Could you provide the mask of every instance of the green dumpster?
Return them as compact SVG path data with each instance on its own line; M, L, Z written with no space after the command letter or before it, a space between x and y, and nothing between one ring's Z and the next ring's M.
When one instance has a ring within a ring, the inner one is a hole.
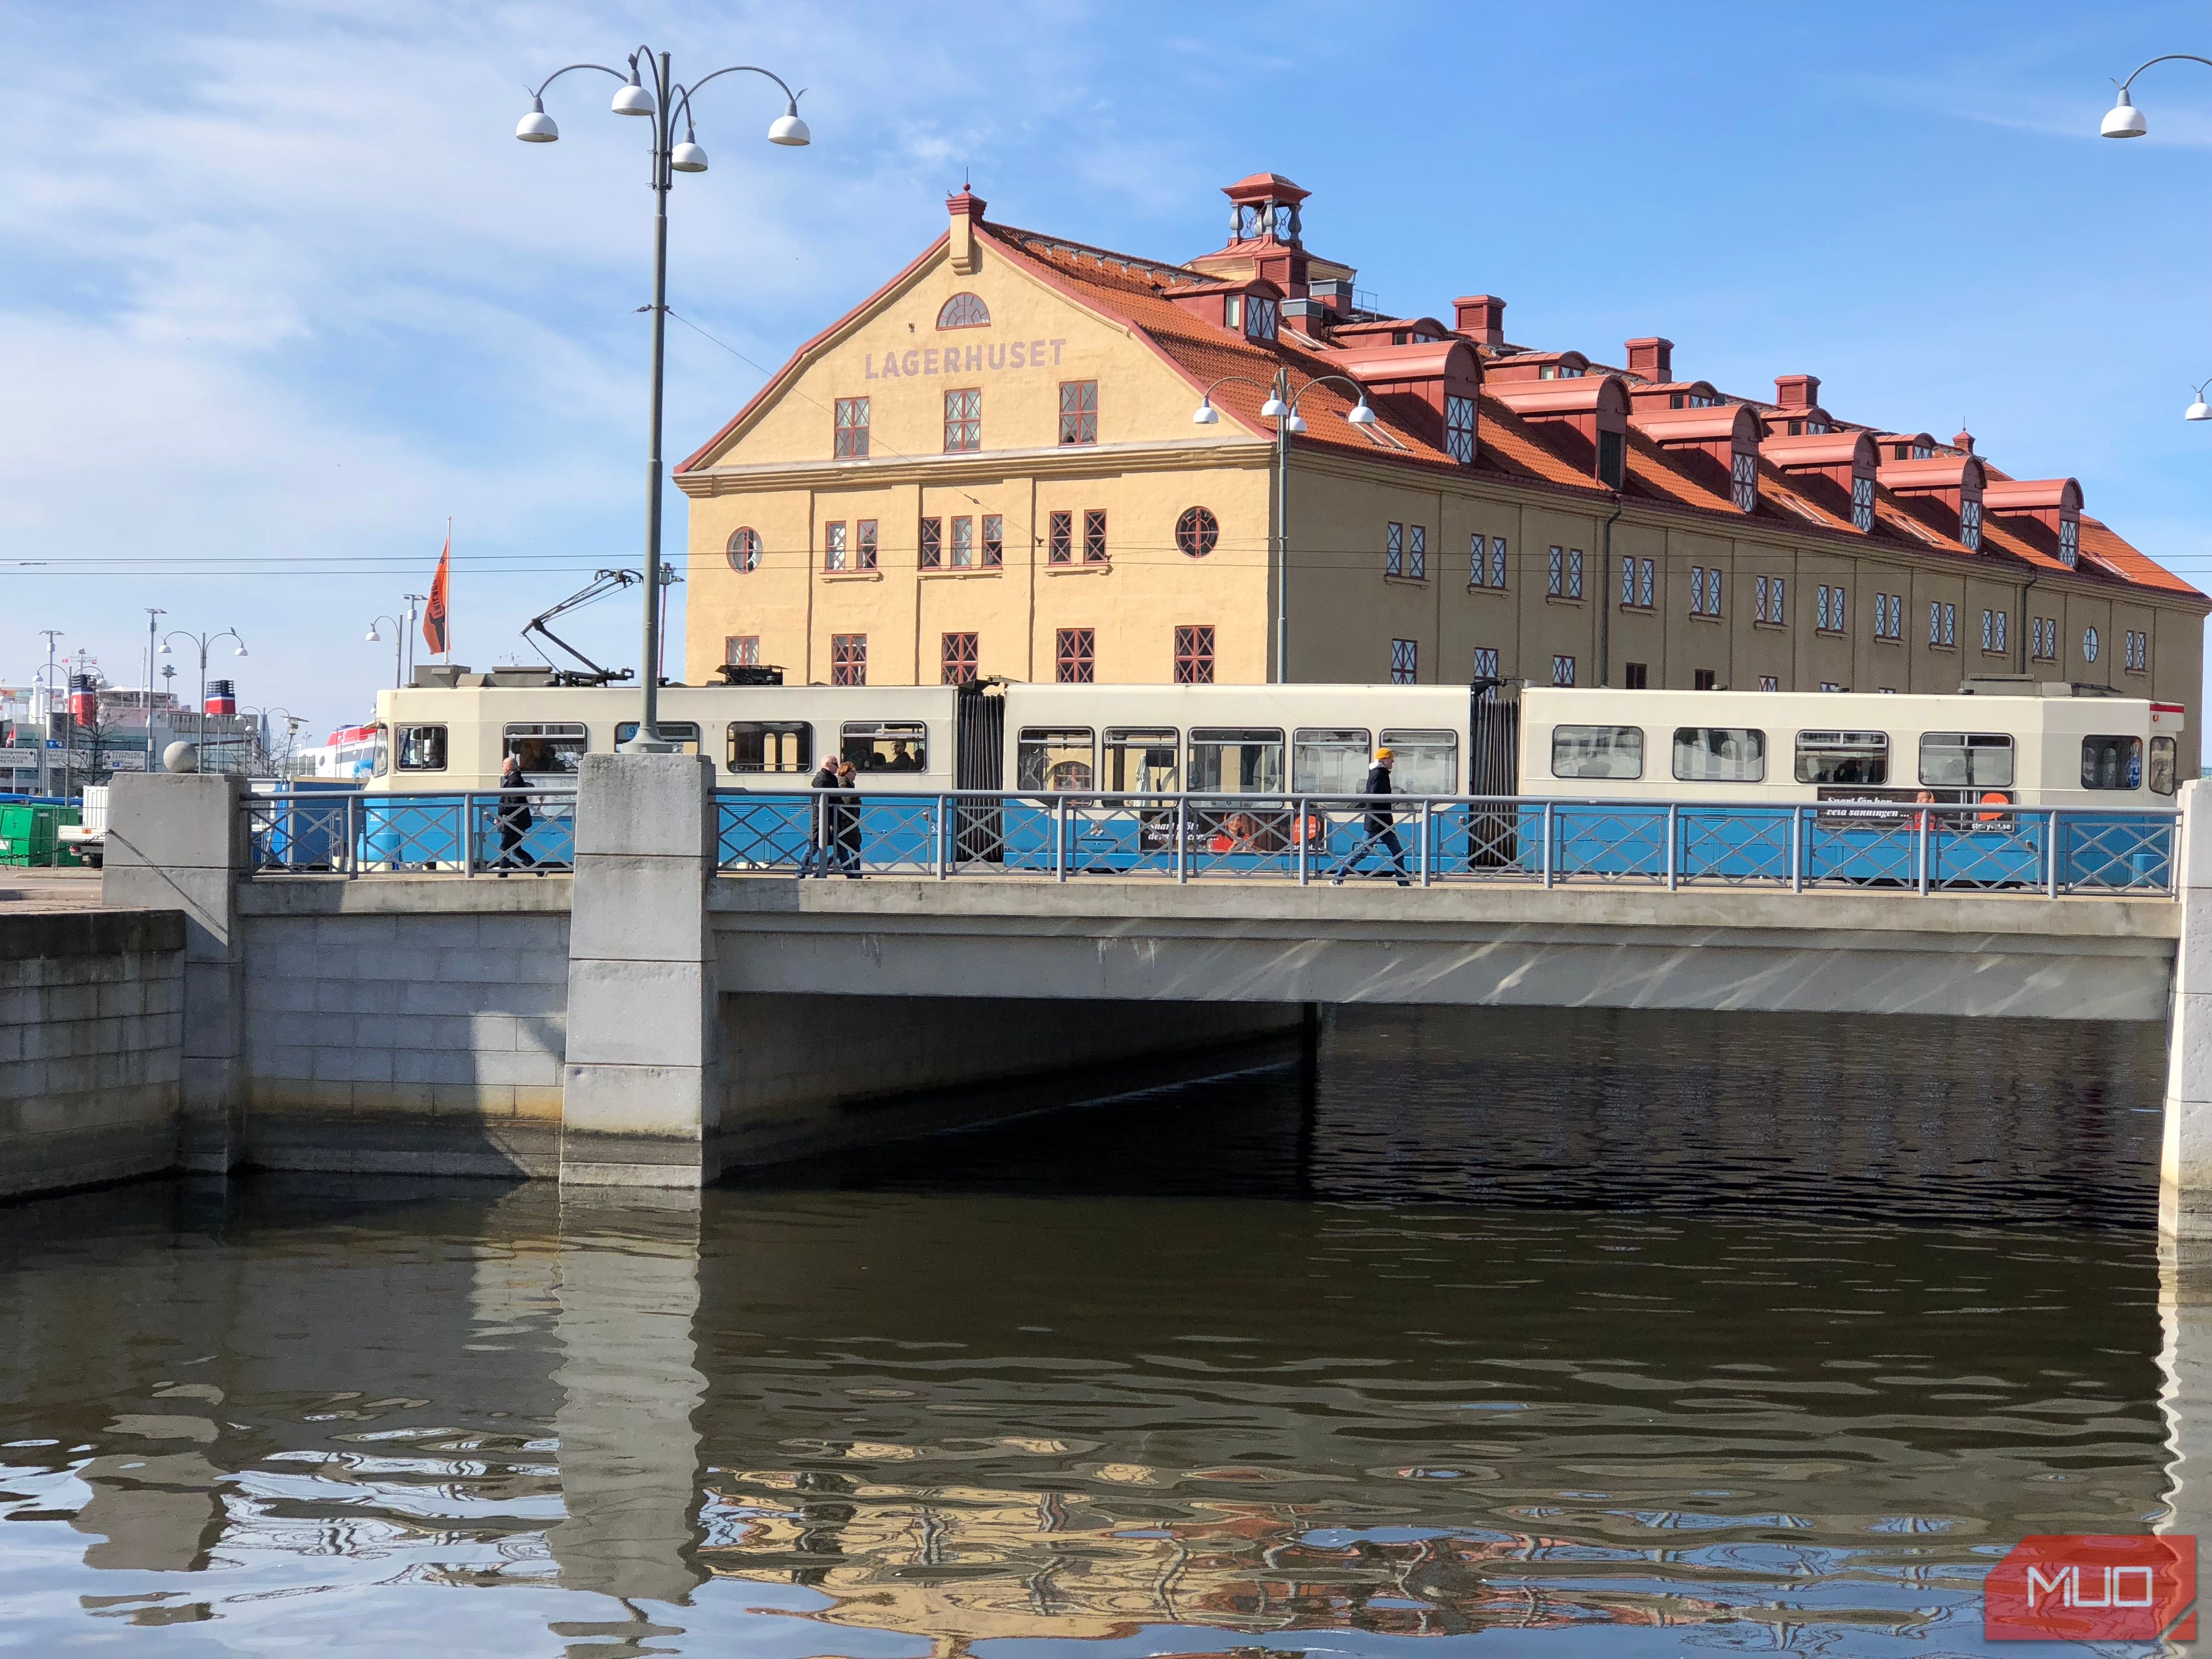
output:
M0 866L52 866L57 861L59 810L52 805L15 804L0 805Z

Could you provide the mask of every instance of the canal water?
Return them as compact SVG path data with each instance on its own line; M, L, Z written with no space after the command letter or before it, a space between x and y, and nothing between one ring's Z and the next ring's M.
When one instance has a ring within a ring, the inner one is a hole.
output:
M538 1187L299 1177L145 1184L0 1209L0 1649L131 1654L1096 1656L1164 1654L1903 1656L1982 1652L1980 1577L2025 1534L2148 1531L2165 1519L2172 1483L2154 1206L2160 1046L2143 1027L1444 1010L1334 1014L1309 1069L1294 1052L1247 1054L1235 1073L725 1186L699 1205L590 1200Z

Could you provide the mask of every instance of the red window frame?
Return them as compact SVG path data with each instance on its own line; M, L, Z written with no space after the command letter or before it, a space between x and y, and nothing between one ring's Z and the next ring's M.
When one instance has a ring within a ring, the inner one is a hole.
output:
M943 522L941 518L926 517L920 520L918 544L918 565L923 568L939 568L941 564L943 548Z
M1084 562L1107 562L1109 558L1107 537L1107 512L1103 509L1085 509L1085 514L1084 545Z
M980 453L981 447L981 388L950 390L945 392L944 453Z
M1000 514L985 514L981 519L982 562L985 567L1000 567L1004 562L1004 517Z
M866 685L867 637L866 634L848 635L839 634L831 635L832 686L863 686Z
M949 632L942 634L940 651L941 684L958 685L974 683L979 677L979 634L973 632Z
M872 518L856 521L854 557L854 568L872 569L877 568L878 544L878 521Z
M1066 564L1073 562L1073 513L1069 511L1054 511L1048 516L1048 562L1054 564Z
M1215 683L1215 628L1212 625L1176 625L1174 631L1174 655L1175 683L1178 684L1210 684Z
M1418 641L1394 638L1391 642L1390 684L1401 685L1418 684Z
M1098 384L1095 380L1060 383L1060 413L1059 443L1063 446L1095 445L1097 441Z
M1095 684L1095 629L1089 628L1070 628L1055 630L1055 684Z
M1188 556L1197 559L1206 556L1218 544L1218 522L1210 510L1201 507L1192 507L1179 516L1175 532L1177 548Z
M760 662L760 640L758 635L726 636L726 664L734 665L758 665Z
M869 398L836 398L834 408L833 456L836 459L867 459L869 453L870 401Z

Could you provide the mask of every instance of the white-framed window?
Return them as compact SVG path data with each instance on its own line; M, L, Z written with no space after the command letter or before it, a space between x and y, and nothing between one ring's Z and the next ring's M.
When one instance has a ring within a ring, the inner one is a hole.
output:
M1507 586L1507 539L1503 537L1497 537L1492 539L1491 568L1492 576L1490 586L1501 591Z
M1390 664L1390 684L1406 685L1418 683L1418 642L1411 640L1394 639L1391 642Z
M1569 551L1567 568L1567 597L1577 599L1583 597L1583 556L1582 550L1571 548Z
M1755 452L1739 451L1733 457L1731 467L1731 501L1737 509L1746 513L1753 511L1757 503L1757 462Z
M1404 574L1404 526L1393 520L1386 524L1385 572L1389 577Z
M1495 647L1478 647L1474 649L1473 674L1476 679L1497 679L1499 674L1499 652Z
M1564 597L1564 549L1554 544L1548 550L1548 566L1547 597Z
M2069 568L2077 566L2079 553L2079 525L2077 520L2069 516L2062 519L2059 527L2058 540L2058 556L2061 562Z
M1774 692L1778 690L1778 677L1772 675L1762 675L1758 678L1758 689L1763 692Z
M2093 625L2084 629L2081 648L2083 660L2087 663L2094 663L2097 660L2100 647L2099 630Z
M1960 507L1960 541L1970 550L1978 550L1981 537L1982 504L1977 500L1963 500Z
M1552 661L1552 684L1556 687L1572 687L1576 683L1576 659L1571 655L1553 655Z
M1419 525L1407 526L1405 573L1410 579L1425 580L1425 526Z
M1445 448L1452 459L1463 464L1471 464L1475 457L1476 436L1476 401L1474 398L1447 394L1445 410Z
M1851 520L1854 528L1861 532L1869 532L1873 527L1875 514L1875 485L1873 478L1854 477L1851 489Z

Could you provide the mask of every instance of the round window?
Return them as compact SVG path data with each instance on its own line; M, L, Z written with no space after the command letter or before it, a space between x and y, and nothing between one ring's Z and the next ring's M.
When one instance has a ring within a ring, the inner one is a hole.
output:
M2099 653L2100 643L2098 630L2093 626L2086 629L2082 638L2082 653L2085 662L2093 663L2096 661Z
M732 534L727 545L727 556L732 568L740 574L751 572L759 566L762 550L761 538L756 531L749 527L740 527Z
M1183 553L1194 558L1203 557L1213 551L1218 539L1218 522L1210 511L1201 507L1194 507L1186 510L1179 518L1176 530L1176 544Z

